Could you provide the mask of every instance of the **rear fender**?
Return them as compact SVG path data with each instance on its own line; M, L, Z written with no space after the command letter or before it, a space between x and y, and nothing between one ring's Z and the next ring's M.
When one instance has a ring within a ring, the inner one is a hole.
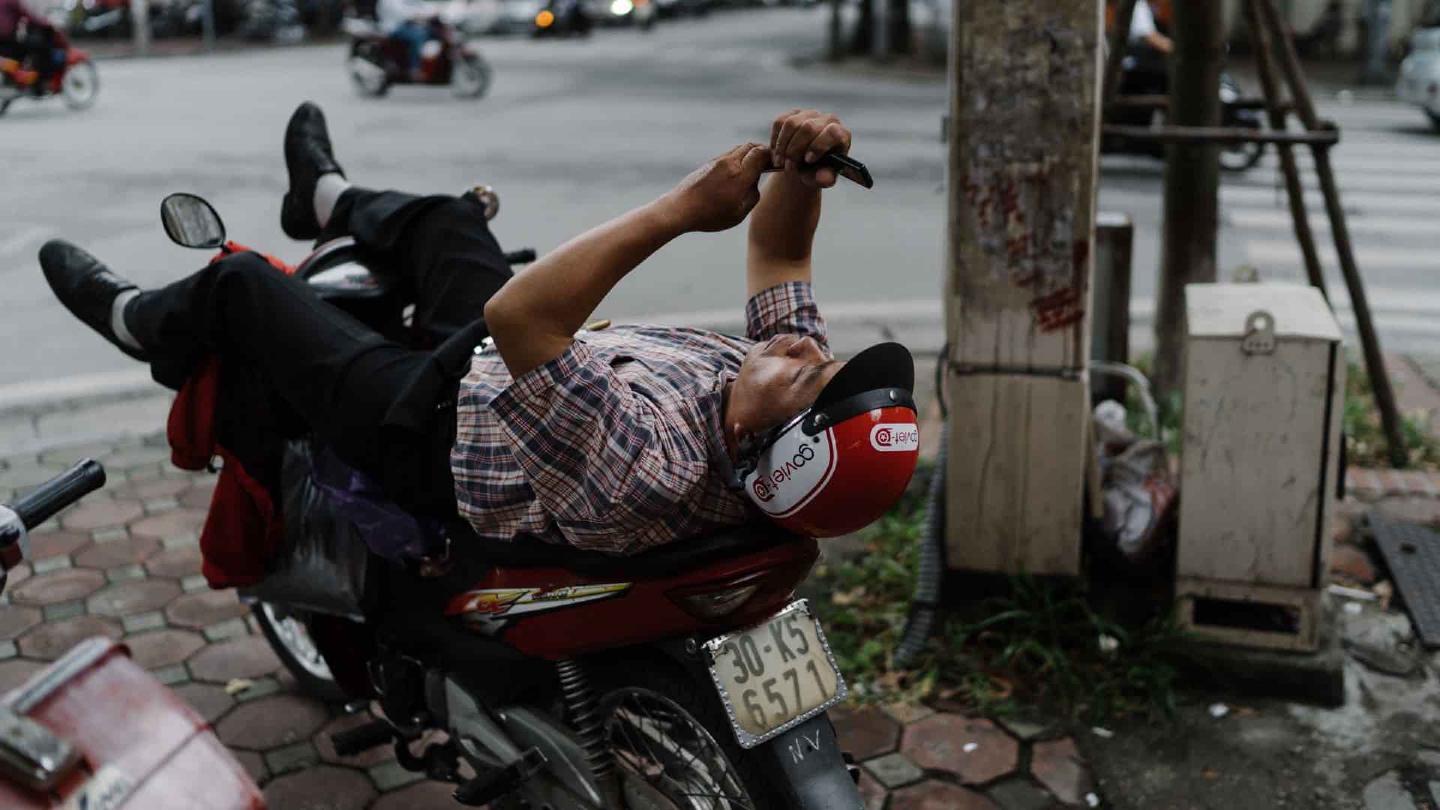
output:
M89 53L81 49L72 48L67 50L66 57L66 66L72 66L84 62L90 61Z
M827 715L822 714L752 749L751 755L769 774L770 781L783 787L790 800L787 807L797 810L864 810L864 803L844 759L832 724Z
M787 810L865 810L865 806L850 772L828 714L823 713L751 749L749 753L764 770L771 783L783 786L788 798ZM684 667L701 683L710 683L711 679L697 641L667 641L653 646ZM719 733L732 733L727 728Z

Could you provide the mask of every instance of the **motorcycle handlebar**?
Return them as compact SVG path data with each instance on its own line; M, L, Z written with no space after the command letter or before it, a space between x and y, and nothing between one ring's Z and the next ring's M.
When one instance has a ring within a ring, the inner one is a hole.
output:
M64 508L89 493L103 486L106 480L106 474L102 465L92 459L85 459L58 476L40 485L10 506L28 531L43 523Z

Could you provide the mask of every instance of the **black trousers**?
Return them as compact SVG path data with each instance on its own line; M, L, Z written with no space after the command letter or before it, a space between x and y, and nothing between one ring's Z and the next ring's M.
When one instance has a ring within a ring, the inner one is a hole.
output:
M127 312L127 323L152 359L152 374L159 383L178 389L206 355L221 358L220 405L216 427L218 441L238 457L249 472L268 483L276 482L283 440L309 432L331 448L344 461L375 479L397 504L440 519L456 514L448 456L454 440L454 402L459 380L467 371L474 347L484 336L483 305L512 275L478 202L469 199L350 189L342 196L321 240L348 235L399 280L414 301L416 330L442 339L434 348L419 349L392 341L318 297L308 284L279 272L257 253L235 254L163 288L142 293Z

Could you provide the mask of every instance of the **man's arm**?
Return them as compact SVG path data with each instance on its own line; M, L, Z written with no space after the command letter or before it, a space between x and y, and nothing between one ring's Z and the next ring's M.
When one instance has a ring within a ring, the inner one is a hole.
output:
M638 265L666 243L685 232L726 230L742 221L759 200L758 178L770 159L767 148L755 143L738 146L692 173L678 187L660 198L565 243L510 280L485 304L485 322L512 377L516 379L565 353L575 335L609 292Z
M772 165L783 170L766 183L750 224L747 258L747 296L752 297L767 289L786 282L811 280L811 252L821 210L821 189L833 186L837 178L829 168L803 171L801 167L832 151L849 152L851 133L836 117L811 110L794 110L777 118L772 125L771 144Z

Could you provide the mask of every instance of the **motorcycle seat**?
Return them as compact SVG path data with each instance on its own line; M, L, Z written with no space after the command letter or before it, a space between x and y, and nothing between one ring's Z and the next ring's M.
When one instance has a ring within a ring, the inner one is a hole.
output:
M680 540L632 556L618 556L525 537L507 543L481 538L464 521L454 521L449 528L452 552L461 562L513 568L538 567L558 567L587 576L609 578L642 578L671 575L677 572L700 567L715 561L763 551L786 543L809 541L803 536L791 533L768 521L758 521Z

